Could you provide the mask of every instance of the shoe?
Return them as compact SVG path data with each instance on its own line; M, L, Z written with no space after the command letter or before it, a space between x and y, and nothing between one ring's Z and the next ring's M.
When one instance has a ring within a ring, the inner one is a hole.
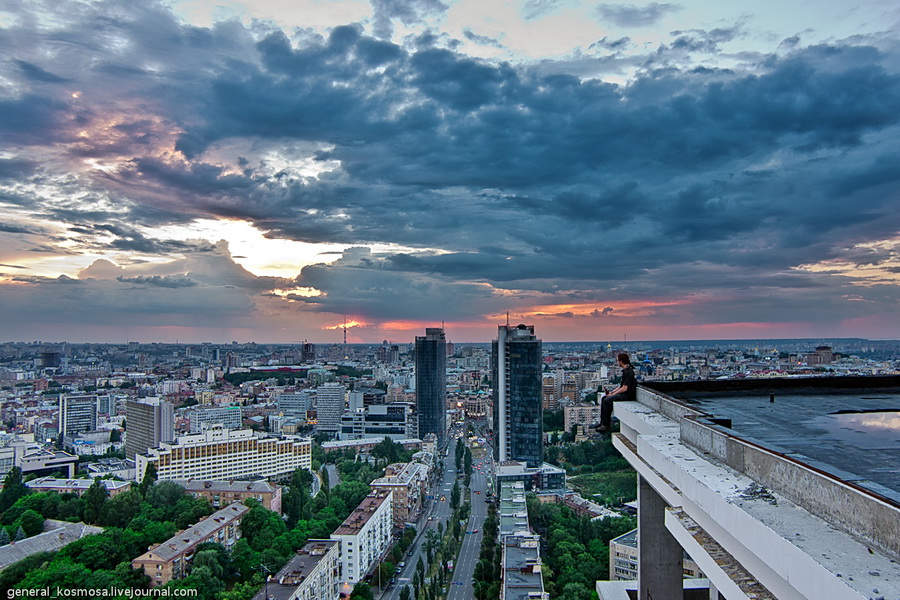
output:
M604 425L599 425L595 427L595 432L600 433L605 433L609 431L611 427Z

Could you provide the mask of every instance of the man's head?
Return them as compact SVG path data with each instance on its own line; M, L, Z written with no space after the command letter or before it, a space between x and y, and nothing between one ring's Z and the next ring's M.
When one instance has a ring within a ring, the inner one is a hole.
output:
M630 365L630 356L626 353L622 352L617 355L617 360L619 364L623 367Z

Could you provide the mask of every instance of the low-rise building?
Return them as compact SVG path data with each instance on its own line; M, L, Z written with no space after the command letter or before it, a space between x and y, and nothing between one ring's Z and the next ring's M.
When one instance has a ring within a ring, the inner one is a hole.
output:
M229 430L214 426L200 434L177 437L173 443L162 443L159 448L149 449L146 453L136 455L136 480L140 480L149 464L154 463L158 479L186 479L219 480L244 479L252 477L275 477L289 474L299 467L309 469L311 465L311 440L300 438L266 437L251 430Z
M178 484L184 487L186 491L196 498L205 498L215 509L236 502L243 502L248 499L255 499L265 508L281 514L282 510L282 487L265 481L244 481L238 480L220 481L198 480L173 480Z
M202 520L188 529L181 532L159 545L151 546L148 551L132 561L133 568L142 570L151 580L151 586L157 587L186 576L189 570L188 566L193 558L197 546L207 542L218 543L229 550L240 537L240 522L250 508L240 503L234 503Z
M407 523L416 521L422 512L422 506L428 480L429 466L419 463L394 463L385 469L386 476L372 481L369 486L377 490L393 493L393 503L394 523L396 527L401 528Z
M518 481L523 483L527 491L558 489L564 489L566 480L565 470L544 462L540 467L529 467L523 462L508 460L497 464L494 472L499 486L501 482L509 481L511 482Z
M34 491L41 492L54 491L61 494L66 493L73 493L79 496L83 495L94 483L95 479L61 479L49 477L43 477L26 482L25 485ZM128 491L131 487L131 482L106 479L101 481L108 493L109 497L113 497L123 492Z
M334 540L309 540L285 566L258 591L252 600L337 600L340 596L340 543Z
M352 585L363 580L367 573L384 557L392 542L393 522L393 510L392 493L373 490L335 531L330 538L340 542L341 548L342 582Z

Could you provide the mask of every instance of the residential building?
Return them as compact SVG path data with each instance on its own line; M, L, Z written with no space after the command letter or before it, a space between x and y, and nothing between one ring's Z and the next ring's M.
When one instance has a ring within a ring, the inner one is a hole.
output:
M684 572L683 557L687 551L707 579L707 597L833 600L900 597L900 483L893 467L900 462L900 438L896 424L900 376L644 383L638 386L637 401L615 403L621 431L613 436L613 444L638 472L638 580L630 589L639 589L642 597L681 598ZM596 587L601 600L628 598L628 589L600 581Z
M95 479L61 479L50 477L42 477L24 483L30 489L36 492L45 492L52 491L62 494L69 493L81 496L93 485ZM114 497L120 493L127 491L131 488L132 482L108 479L99 480L106 489L109 497Z
M498 513L499 519L499 535L501 546L501 581L500 600L548 600L549 596L544 590L542 575L542 560L540 554L540 536L532 531L529 524L525 496L526 488L521 482L498 481L499 497Z
M253 598L253 600L338 600L340 596L340 543L334 540L309 540L271 579L264 584Z
M443 328L426 328L426 335L415 337L415 359L416 411L418 419L418 436L422 437L430 432L436 434L439 447L444 444L446 433L446 388L447 384L446 371L447 349L445 334Z
M392 498L395 528L403 528L407 523L416 522L422 511L424 498L430 469L426 464L415 463L397 463L389 465L385 470L385 476L374 480L369 484L372 488L384 492L392 491Z
M638 572L637 529L634 529L610 541L609 546L609 580L638 580ZM698 566L687 553L683 555L683 577L688 578L706 578Z
M498 485L502 482L521 482L527 491L550 490L565 490L566 474L565 470L548 463L542 463L536 467L529 467L524 461L506 461L495 464L495 475Z
M352 585L362 580L384 557L392 543L393 519L392 492L373 490L335 531L330 539L339 541L341 546L342 582Z
M146 453L136 455L136 479L140 481L149 463L155 464L158 479L186 479L225 480L255 477L276 477L289 474L299 467L309 469L311 465L311 440L300 438L266 437L251 430L228 430L213 426L202 433L178 437L171 443L162 443L159 448L151 448Z
M159 398L146 398L139 400L127 400L126 405L126 425L125 440L126 458L134 460L136 455L158 447L164 442L171 442L175 436L175 428L174 409L172 404Z
M172 480L183 487L192 497L206 499L215 509L236 502L243 502L249 499L257 500L264 508L282 514L282 487L266 481L245 481L240 480L214 481L189 479L191 480Z
M143 571L151 579L150 586L159 587L173 580L181 579L189 573L189 565L194 556L196 547L206 542L222 544L228 551L240 537L240 523L250 508L240 503L233 503L207 517L188 529L181 532L159 545L151 546L148 551L132 561L132 567Z
M69 544L90 535L96 535L103 532L103 528L90 525L81 522L71 523L47 519L44 526L46 530L42 533L0 547L0 571L29 556L41 552L55 552Z
M353 448L357 453L371 450L384 439L367 438L362 439L333 441L324 442L320 445L325 452ZM423 440L413 438L405 439L393 440L397 443L401 444L405 449L419 450L423 448Z
M94 431L97 427L97 395L62 394L60 398L60 430L63 436L71 437L80 432L87 431Z
M497 459L501 462L509 460L524 461L530 467L539 467L543 460L542 387L542 341L534 335L534 327L525 325L511 326L507 324L498 327L498 338L492 342L492 366L495 401L493 419Z
M600 422L600 404L579 403L573 405L564 407L564 428L566 432L571 432L573 426L577 425L589 429Z

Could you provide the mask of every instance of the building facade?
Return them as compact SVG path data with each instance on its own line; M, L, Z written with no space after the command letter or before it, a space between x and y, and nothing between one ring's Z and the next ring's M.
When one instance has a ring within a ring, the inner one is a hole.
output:
M336 433L340 431L341 423L341 417L343 416L346 404L346 389L344 385L337 383L325 383L316 389L317 430L325 432L332 432Z
M60 396L60 416L59 425L60 431L63 436L71 437L80 432L96 430L97 426L97 395L83 395L65 394Z
M265 508L281 514L282 510L282 487L266 481L252 481L230 480L226 481L182 480L173 480L196 498L203 498L210 502L211 506L217 509L235 502L243 502L248 499L253 499L257 501Z
M164 442L171 442L175 436L174 408L172 404L159 398L147 398L140 400L130 400L126 402L126 425L125 442L126 458L134 460L136 455L157 447Z
M242 408L239 406L219 406L215 407L205 407L193 409L188 412L190 427L190 433L199 433L213 425L220 425L226 429L239 429L242 425Z
M418 423L418 438L433 432L437 437L439 447L443 445L446 434L446 388L447 384L446 369L447 346L443 328L426 328L426 335L415 337L415 356L416 408Z
M430 469L426 464L415 463L398 463L390 465L385 469L385 477L373 480L369 485L374 489L383 493L392 492L392 498L395 527L402 528L408 523L417 521L422 511L424 498Z
M339 541L341 546L342 582L352 585L361 581L384 557L392 543L393 520L393 510L392 493L373 490L335 531L331 536L332 540Z
M260 588L252 600L338 600L340 596L340 543L333 540L309 540L274 577Z
M250 509L243 504L235 503L218 511L159 545L150 547L148 551L132 561L132 567L141 570L150 578L152 587L162 586L171 581L184 578L189 572L189 566L194 556L196 547L207 542L218 543L229 550L240 537L240 524L242 519Z
M411 410L408 405L400 404L386 405L382 404L366 406L356 411L350 411L344 414L341 419L341 429L339 437L342 440L347 440L371 438L382 440L387 437L393 440L406 439L410 437L409 424Z
M516 326L502 325L498 329L498 338L492 342L492 368L494 391L493 425L498 460L502 462L507 460L524 461L530 467L539 467L543 460L542 363L542 342L535 335L533 326L520 325Z
M158 479L184 479L225 480L255 477L275 477L289 474L299 467L307 469L311 468L311 443L310 439L267 437L257 434L251 430L229 430L213 427L200 434L177 437L172 443L162 443L159 448L149 449L146 453L136 455L136 480L140 481L149 463L155 464Z

